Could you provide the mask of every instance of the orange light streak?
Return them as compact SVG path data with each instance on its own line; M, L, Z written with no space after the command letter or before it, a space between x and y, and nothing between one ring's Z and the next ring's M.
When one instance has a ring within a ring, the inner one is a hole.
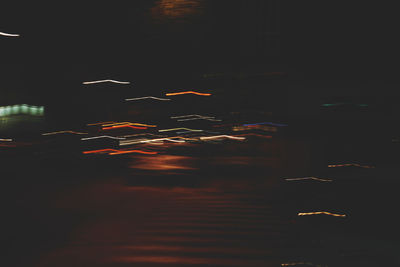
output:
M101 149L99 150L94 150L88 151L84 151L83 154L88 154L99 153L113 151L117 151L119 150L111 149Z
M114 126L108 127L103 127L102 130L108 130L112 129L125 128L140 129L147 129L147 127L136 126L128 125L118 125Z
M182 95L185 94L193 94L203 96L211 96L211 94L209 93L201 93L193 91L184 91L184 92L168 93L166 93L166 96Z
M322 212L312 212L302 213L298 213L298 216L304 216L313 215L317 215L321 214L333 216L338 217L346 217L346 215L342 214L336 214L328 212L320 211Z
M116 155L121 154L136 153L142 154L153 155L158 154L158 152L154 152L138 150L121 150L121 151L109 153L109 155Z
M147 151L139 150L125 150L107 149L102 149L98 150L84 151L83 154L87 154L104 153L104 152L109 154L107 155L113 155L124 154L133 153L146 154L151 155L158 154L158 152Z
M103 124L101 125L105 127L109 126L126 125L142 126L145 127L157 127L157 125L151 125L138 123L126 122L110 122L112 123Z

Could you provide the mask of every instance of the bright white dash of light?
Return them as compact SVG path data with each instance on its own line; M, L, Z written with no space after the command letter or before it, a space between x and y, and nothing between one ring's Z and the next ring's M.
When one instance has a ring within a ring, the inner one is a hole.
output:
M103 80L93 81L83 82L83 84L87 85L91 84L104 83L111 82L109 83L125 84L130 84L130 82L124 81L120 81L108 79L107 80Z
M12 37L18 37L21 35L19 34L13 34L9 33L1 32L0 33L1 36Z

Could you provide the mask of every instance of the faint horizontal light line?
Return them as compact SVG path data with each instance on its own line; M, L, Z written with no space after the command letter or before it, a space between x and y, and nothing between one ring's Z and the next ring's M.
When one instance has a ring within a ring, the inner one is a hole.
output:
M109 153L109 155L115 155L122 154L135 153L151 155L158 154L158 152L147 151L137 150L120 150L120 151Z
M80 140L89 140L103 138L107 138L119 140L124 140L127 138L123 138L110 136L102 135L104 136L97 136L93 137L83 138Z
M14 140L12 139L6 139L0 138L0 141L10 142Z
M209 93L201 93L193 91L184 91L184 92L168 93L166 93L166 96L182 95L185 94L193 94L203 96L211 96L211 94Z
M345 164L332 164L328 165L329 168L342 167L347 167L352 166L364 168L375 168L374 166L362 165L354 163L349 163Z
M83 82L84 85L87 85L101 83L107 83L107 82L119 84L130 84L130 82L124 81L120 81L108 79L106 80L101 80L93 81Z
M338 217L346 217L346 215L342 214L338 214L322 211L320 212L306 212L298 213L298 216L302 216L315 215L320 215L320 214L333 216Z
M52 135L66 133L77 134L82 135L87 134L89 133L77 132L68 130L66 131L60 131L54 132L44 133L41 135Z
M87 126L92 126L96 125L111 124L116 122L110 121L108 122L101 122L95 123L87 124Z
M265 124L275 126L282 126L280 127L288 126L287 124L283 124L268 122L261 122L261 123L245 124L242 126L250 126L263 125Z
M312 263L308 262L294 262L292 263L282 263L281 265L282 267L286 266L290 266L305 265L317 267L325 267L321 265L316 265Z
M0 32L1 37L2 36L11 37L18 37L21 35L19 34L14 34L10 33Z
M179 130L185 130L195 132L202 132L203 130L192 129L186 128L171 128L173 129L169 129L157 130L160 132L174 131Z
M204 140L215 139L225 138L239 140L244 140L247 138L243 137L238 137L226 135L219 135L217 136L201 137L200 136L200 140Z
M303 178L288 178L284 180L289 181L293 181L308 180L314 180L324 182L332 182L333 180L328 179L324 179L313 177L305 177Z
M172 99L160 98L151 96L148 96L144 97L134 98L124 99L127 101L134 101L138 100L151 99L163 101L169 101Z

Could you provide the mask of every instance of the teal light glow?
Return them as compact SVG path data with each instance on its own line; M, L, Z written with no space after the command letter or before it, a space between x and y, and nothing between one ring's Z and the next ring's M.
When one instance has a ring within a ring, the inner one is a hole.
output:
M18 105L6 106L0 107L0 117L2 117L12 115L26 114L30 115L39 116L43 116L44 114L44 106L30 106L26 104L16 104Z

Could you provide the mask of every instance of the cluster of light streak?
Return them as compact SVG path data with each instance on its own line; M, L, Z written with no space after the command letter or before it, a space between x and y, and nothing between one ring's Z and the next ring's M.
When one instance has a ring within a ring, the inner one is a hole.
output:
M105 139L103 138L118 140L123 140L127 138L123 137L117 137L106 135L103 135L99 136L89 137L81 138L82 141L84 141L98 139Z
M314 212L300 212L299 211L298 216L303 216L320 215L327 215L337 217L346 217L346 215L344 214L340 214L334 213L323 211L318 211Z

